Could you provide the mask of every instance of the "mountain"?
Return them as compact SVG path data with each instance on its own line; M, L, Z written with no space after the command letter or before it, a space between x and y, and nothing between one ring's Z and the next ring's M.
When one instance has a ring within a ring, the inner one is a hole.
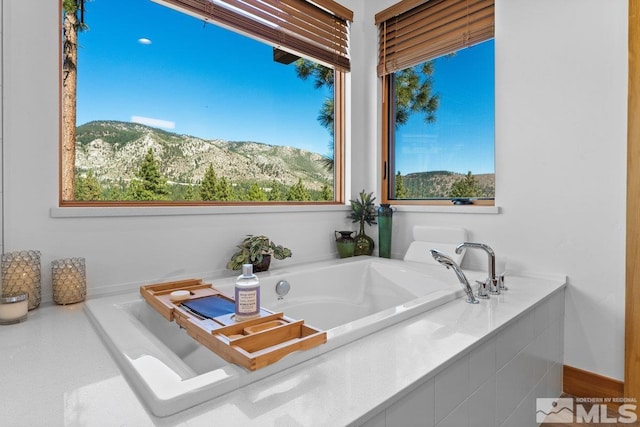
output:
M465 174L456 173L447 171L430 171L428 172L410 173L406 175L402 176L403 183L407 191L408 198L447 198L451 191L453 184L457 181L465 177ZM495 193L495 174L480 174L472 176L477 180L480 191L480 197L494 197Z
M208 165L212 163L219 178L224 177L230 182L239 184L256 182L267 186L273 179L290 187L301 179L306 189L320 191L324 184L333 182L333 174L324 168L322 155L297 148L244 141L209 140L188 135L182 135L136 123L113 121L93 121L78 127L76 137L76 168L81 175L90 169L103 182L129 181L134 177L145 154L151 147L161 167L161 171L170 183L196 183L202 180ZM447 197L453 184L465 175L446 171L431 171L403 175L403 182L410 198L432 198ZM474 175L481 190L481 197L493 197L495 193L494 174Z
M209 164L213 165L217 175L235 183L249 182L268 183L274 179L288 186L295 185L300 178L307 189L320 190L325 183L332 183L333 173L324 168L322 163L323 155L287 146L278 146L246 141L227 141L219 139L208 140L188 135L182 135L136 123L113 121L94 121L78 126L76 133L76 168L81 173L91 170L103 181L117 182L121 179L127 181L134 178L142 159L150 147L161 166L161 171L169 182L194 183L201 181Z

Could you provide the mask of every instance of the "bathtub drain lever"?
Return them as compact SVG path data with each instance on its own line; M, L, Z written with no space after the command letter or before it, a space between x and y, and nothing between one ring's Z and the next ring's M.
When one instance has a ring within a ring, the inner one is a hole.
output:
M288 281L284 280L279 280L281 281L278 281L275 287L276 294L278 295L278 300L282 300L285 295L290 291L290 285Z

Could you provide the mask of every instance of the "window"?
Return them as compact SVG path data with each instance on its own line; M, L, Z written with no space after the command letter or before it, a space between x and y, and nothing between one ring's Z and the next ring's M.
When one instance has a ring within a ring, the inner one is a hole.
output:
M438 204L464 203L493 204L495 192L494 137L494 75L493 0L431 0L407 10L401 3L379 13L376 17L380 35L378 73L383 81L383 200L399 204L425 203Z
M91 0L63 0L63 130L61 176L61 205L145 204L212 204L331 202L343 202L344 77L349 68L347 35L350 12L330 0L288 0L284 2L260 2L220 0Z

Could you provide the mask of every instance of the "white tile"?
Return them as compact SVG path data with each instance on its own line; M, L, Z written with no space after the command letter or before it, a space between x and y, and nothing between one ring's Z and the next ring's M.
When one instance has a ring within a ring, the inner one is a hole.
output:
M434 380L431 379L413 391L387 409L386 414L386 425L390 427L397 426L403 426L430 427L434 426Z
M526 396L505 421L500 427L534 427L538 425L536 421L535 398L531 392L530 394Z
M556 320L561 317L564 317L565 309L565 293L564 288L554 294L549 298L549 309L550 321L552 322Z
M563 363L564 347L564 323L563 318L559 318L549 326L550 331L549 342L549 355L551 363Z
M521 350L533 340L534 330L534 316L533 311L530 311L517 320L513 324L503 331L497 336L496 357L496 369L500 369L509 361Z
M562 394L563 386L563 366L560 362L555 364L550 364L549 370L545 376L544 381L546 386L546 390L545 390L549 397L557 397Z
M465 400L459 405L450 412L436 427L467 427L471 426L475 427L475 424L470 424L468 401L469 400Z
M540 335L548 326L550 321L550 317L549 313L550 303L549 299L547 299L534 308L534 336Z
M550 329L546 328L541 334L536 337L534 341L527 346L525 350L531 354L533 366L533 383L537 383L542 380L547 371L552 352L551 351L549 341L550 333Z
M498 423L502 423L515 409L530 390L532 386L533 371L533 367L531 363L531 356L525 352L521 352L496 373L497 400L496 401L496 419Z
M361 427L386 427L385 411L382 411L361 425Z
M453 363L435 377L435 420L437 424L465 399L469 394L469 356L466 355Z
M469 406L469 425L472 427L495 427L496 395L496 381L495 376L489 379L468 398Z
M492 338L471 352L469 359L470 379L470 388L469 392L472 393L486 381L486 380L495 375L496 369L496 338Z

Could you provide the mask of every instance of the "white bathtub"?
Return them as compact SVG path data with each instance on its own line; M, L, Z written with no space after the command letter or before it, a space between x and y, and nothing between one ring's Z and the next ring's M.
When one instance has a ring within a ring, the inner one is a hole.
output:
M166 416L203 402L287 368L456 298L465 305L462 290L454 274L442 267L369 257L360 257L351 259L303 265L258 274L261 282L261 306L276 311L282 311L288 317L305 320L307 324L327 331L327 343L309 350L293 353L272 365L252 372L225 361L190 337L173 322L168 322L141 298L137 292L89 300L86 304L88 314L131 385L155 415ZM232 294L235 277L209 280L218 289ZM287 280L291 287L289 293L279 300L274 287L281 280Z

